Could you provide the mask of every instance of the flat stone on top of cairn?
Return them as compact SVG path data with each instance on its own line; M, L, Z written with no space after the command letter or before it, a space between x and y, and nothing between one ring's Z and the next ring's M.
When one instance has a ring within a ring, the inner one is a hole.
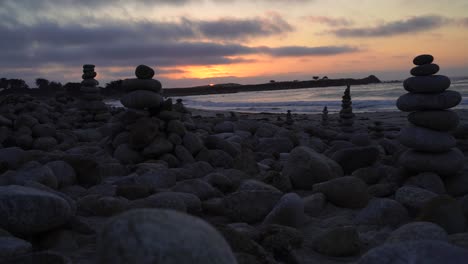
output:
M138 110L151 109L156 109L160 108L163 102L162 91L162 84L157 80L151 78L154 76L154 70L147 66L143 65L139 65L135 71L136 79L126 79L122 82L122 86L126 94L121 98L121 102L125 107Z
M411 74L416 77L409 77L404 83L404 87L409 93L402 95L397 101L397 107L402 111L411 112L408 116L409 125L401 130L399 139L402 144L411 149L402 154L399 161L402 166L408 170L416 173L423 172L433 172L442 176L446 176L456 174L463 166L464 160L464 156L456 147L456 140L449 132L457 127L459 121L458 114L448 109L459 104L461 100L461 94L455 91L446 91L450 85L450 81L446 76L436 75L440 67L432 63L434 58L430 55L419 55L412 61L417 66L412 69Z
M342 108L339 113L340 117L340 124L342 127L342 131L348 133L348 132L352 132L354 131L353 126L354 122L354 118L355 116L352 110L352 104L350 90L350 85L348 84L346 89L342 98Z

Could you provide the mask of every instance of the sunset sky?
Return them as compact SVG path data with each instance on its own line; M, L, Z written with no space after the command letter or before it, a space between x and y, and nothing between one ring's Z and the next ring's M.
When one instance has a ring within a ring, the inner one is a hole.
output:
M0 77L25 79L31 85L36 77L63 82L80 82L82 64L95 64L101 86L114 79L133 78L135 65L144 64L154 67L164 87L178 87L216 83L234 82L246 84L267 82L271 80L304 80L326 75L330 78L351 77L364 77L372 73L384 80L407 78L413 56L423 53L433 54L443 73L452 76L468 76L468 0L437 1L433 0L258 0L83 0L0 0Z

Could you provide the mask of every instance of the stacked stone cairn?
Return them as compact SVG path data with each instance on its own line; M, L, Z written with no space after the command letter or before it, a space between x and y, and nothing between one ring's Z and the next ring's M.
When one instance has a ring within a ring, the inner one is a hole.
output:
M439 66L433 63L434 57L426 54L415 57L413 62L416 66L411 71L412 76L404 81L404 89L409 92L399 97L396 104L401 111L410 112L408 116L409 125L401 130L399 141L410 149L401 155L399 160L401 165L408 171L417 173L422 172L433 172L441 176L447 176L456 174L464 166L464 156L461 151L456 148L456 141L450 132L458 126L459 120L458 115L449 109L459 104L462 98L460 94L455 91L447 90L450 86L451 82L449 78L445 76L436 74L439 70Z
M286 124L288 125L292 125L294 122L294 120L292 116L291 110L287 110L286 119Z
M81 99L79 103L79 107L81 111L81 121L86 122L82 125L85 127L95 127L103 124L110 116L109 110L105 103L102 101L102 97L100 94L99 82L95 78L97 74L94 69L95 65L87 64L83 66L83 72L81 85L82 85L80 90L82 94Z
M372 138L376 139L380 139L384 137L384 129L381 121L374 121L373 125L371 126L369 126L370 133Z
M342 108L339 113L340 117L340 122L342 129L342 131L348 133L348 132L352 132L354 131L353 126L354 122L354 118L355 116L352 110L352 104L350 90L350 85L347 85L347 87L342 98Z
M326 105L323 109L322 114L322 119L321 123L323 126L327 126L328 124L328 109Z
M121 103L127 108L126 111L120 113L111 120L111 126L116 128L110 137L109 148L115 158L125 164L135 164L149 160L159 160L165 162L171 167L175 167L194 160L190 152L180 146L187 131L187 126L181 121L182 117L181 113L175 110L171 99L164 101L162 94L162 84L157 80L151 78L154 76L154 70L148 66L140 65L135 70L136 79L127 79L122 82L122 87L126 93L121 99Z

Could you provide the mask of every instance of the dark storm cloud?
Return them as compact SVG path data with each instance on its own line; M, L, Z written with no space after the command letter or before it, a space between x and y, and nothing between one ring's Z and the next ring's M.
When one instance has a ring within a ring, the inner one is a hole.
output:
M271 56L278 57L288 57L288 56L292 57L313 56L322 56L335 55L345 53L350 53L359 51L360 50L354 47L344 46L329 46L315 47L293 46L286 46L284 47L275 48L263 47L259 48L258 50L267 54Z
M303 18L305 19L305 20L312 23L325 24L325 25L334 27L339 26L350 26L355 23L352 20L341 17L336 17L318 16L308 16Z
M449 20L443 17L439 16L420 16L418 17L413 17L406 20L397 21L386 23L373 27L351 28L340 28L335 30L329 31L339 37L383 37L403 34L420 32L429 30L441 27L447 24Z
M280 16L276 14L270 14L270 17L266 19L259 18L247 19L241 19L225 18L214 21L202 21L194 23L203 35L209 38L224 39L242 39L252 37L276 35L294 31L292 26Z

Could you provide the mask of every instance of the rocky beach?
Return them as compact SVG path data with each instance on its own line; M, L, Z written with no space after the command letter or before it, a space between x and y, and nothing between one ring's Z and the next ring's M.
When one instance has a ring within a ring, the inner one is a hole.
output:
M462 102L461 94L450 88L450 78L438 74L439 68L430 54L415 57L411 75L401 87L401 96L395 103L400 111L353 113L352 85L344 88L340 113L331 113L325 108L322 114L260 114L192 109L185 107L181 99L166 97L153 69L143 64L135 68L135 77L122 82L124 93L120 100L123 107L111 107L104 104L98 88L99 66L83 65L82 97L78 98L62 93L47 97L13 94L0 97L0 263L216 263L220 264L329 263L389 264L406 263L465 263L468 258L468 109L449 110Z

